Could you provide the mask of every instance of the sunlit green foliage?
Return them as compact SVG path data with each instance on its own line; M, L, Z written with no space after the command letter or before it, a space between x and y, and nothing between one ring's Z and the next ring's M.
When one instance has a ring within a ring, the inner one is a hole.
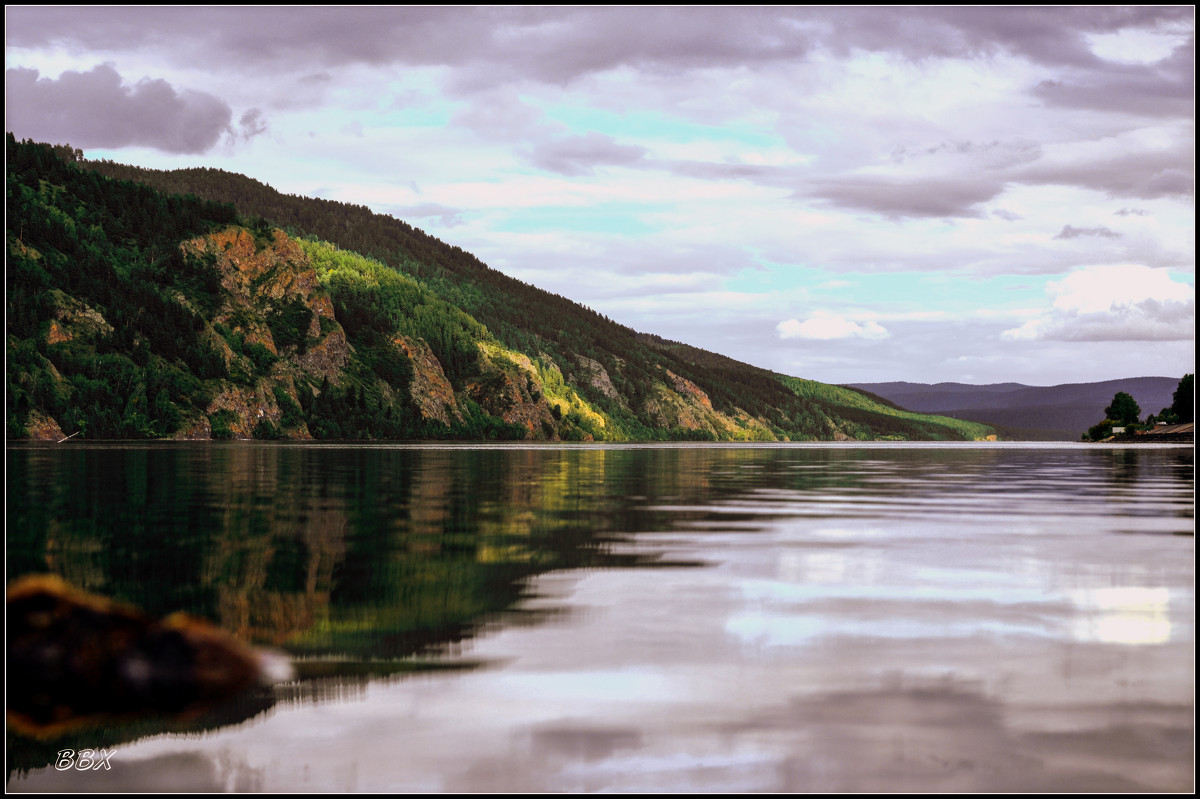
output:
M780 376L780 381L800 397L817 400L836 409L833 414L843 432L853 438L874 438L873 432L886 428L892 438L969 440L982 439L992 433L989 427L979 423L940 416L910 412L877 402L852 389L792 377Z
M427 341L454 387L461 389L466 378L475 372L478 350L475 341L490 338L486 329L467 314L450 304L415 280L377 261L323 242L307 240L301 242L323 285L330 290L340 321L351 339L366 346L390 345L391 337L404 336Z

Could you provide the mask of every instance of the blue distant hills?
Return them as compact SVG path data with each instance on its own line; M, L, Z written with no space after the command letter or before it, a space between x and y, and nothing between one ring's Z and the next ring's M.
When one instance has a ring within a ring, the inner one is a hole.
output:
M1083 432L1104 418L1104 411L1118 391L1128 393L1139 403L1143 417L1171 405L1173 392L1179 384L1179 377L1152 376L1050 386L1031 386L1013 382L983 385L948 382L933 384L902 382L863 383L847 384L852 388L865 391L907 410L969 420L1003 428L1007 437L1028 440L1079 440Z

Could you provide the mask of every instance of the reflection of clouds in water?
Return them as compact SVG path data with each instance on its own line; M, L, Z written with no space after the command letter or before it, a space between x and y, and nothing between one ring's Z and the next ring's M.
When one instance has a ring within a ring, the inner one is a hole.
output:
M799 585L811 584L867 586L882 583L885 575L885 567L880 550L831 548L810 550L782 549L777 559L776 578L781 583ZM839 539L851 540L883 535L877 530L857 531L822 529L817 534L827 539Z
M1068 576L1041 563L1019 558L996 558L978 550L949 552L939 545L933 557L950 557L950 561L935 566L918 557L918 564L908 563L915 555L908 547L849 546L842 547L786 548L779 552L772 577L739 580L741 602L725 619L724 633L748 649L804 647L835 638L914 640L985 636L989 638L1068 638L1085 641L1151 643L1156 635L1170 634L1165 597L1136 591L1099 591L1115 582L1139 582L1129 568ZM821 527L808 531L805 537L853 541L886 534L879 528ZM1082 579L1087 597L1082 603L1073 598ZM1066 590L1047 590L1065 579L1074 585ZM1089 617L1080 621L1080 606L1092 609Z
M1039 561L1017 558L1006 568L997 562L995 570L940 568L890 569L881 550L848 549L784 550L778 557L775 579L752 579L739 582L744 605L726 618L725 633L750 648L806 646L826 637L901 638L943 638L963 635L1065 637L1076 641L1132 645L1161 644L1182 634L1179 624L1171 624L1171 591L1167 589L1137 586L1154 578L1138 567L1088 571L1067 576ZM815 532L832 537L858 537L862 533L841 528L823 528ZM1046 590L1065 579L1070 587L1063 590ZM977 609L973 615L964 611L969 603Z
M76 793L96 792L113 793L135 792L190 793L250 792L263 790L263 770L250 765L244 756L230 755L215 759L202 752L172 752L147 756L129 756L125 749L113 751L110 770L65 769L61 771L46 768L29 776L16 790L24 792L53 792Z
M846 555L840 552L825 552L805 553L785 552L780 556L778 574L782 582L799 583L840 584L846 582L848 563Z
M968 601L1006 606L1051 602L1057 604L1060 600L1047 594L1041 585L1027 580L1021 585L999 572L984 572L972 569L896 568L888 569L889 565L882 553L852 556L843 552L823 552L788 554L780 559L777 579L743 579L737 584L742 596L749 603L790 605L815 602L860 600L874 602L914 603Z
M184 787L210 791L242 786L265 791L548 792L653 791L1010 791L1181 790L1193 782L1194 540L1165 535L1191 525L1191 472L1165 475L1164 456L1141 450L1137 489L1113 491L1108 451L927 451L908 447L869 464L897 475L884 493L861 481L863 450L755 449L737 455L769 466L738 482L709 470L743 474L730 450L611 449L602 473L589 450L426 451L375 461L349 449L336 471L306 460L316 484L258 483L240 518L250 520L261 495L280 508L286 531L264 542L302 540L295 552L338 567L357 552L356 574L376 575L374 586L405 586L404 562L437 599L448 586L475 587L478 559L517 544L511 565L542 536L560 557L566 535L597 542L604 557L577 558L525 582L519 612L495 618L461 647L485 668L371 680L361 692L283 705L251 724L194 737L160 737L123 747L117 758L131 764L174 752L204 752ZM313 530L312 509L334 501L367 507L301 539L292 531L300 506ZM339 481L365 472L388 478L374 494ZM945 479L957 470L990 488L971 493ZM239 530L212 551L239 553ZM209 470L218 487L241 469ZM287 450L257 448L247 455L283 458ZM659 559L664 568L608 568ZM373 522L355 549L359 518ZM93 562L96 550L79 548L78 563ZM468 535L476 515L488 534ZM454 569L426 571L450 558Z
M681 687L673 683L658 670L651 668L628 668L616 670L554 672L500 675L496 679L497 687L502 695L543 703L566 702L593 705L603 705L613 701L639 701L663 700L681 693Z
M1055 637L1056 633L1038 620L1023 618L1002 619L954 620L947 619L948 602L929 608L925 618L919 618L916 611L905 615L887 614L875 619L828 613L807 615L766 612L752 612L731 616L725 624L725 631L745 645L752 647L796 647L814 644L817 639L837 637L872 639L953 639L983 635L988 637L1021 636Z
M691 792L704 793L764 791L774 791L779 760L775 753L746 746L745 751L699 746L700 751L641 753L610 759L597 764L576 764L563 771L575 780L586 780L606 790L618 790L623 793Z
M1070 592L1070 598L1081 614L1072 620L1071 633L1076 640L1131 645L1159 644L1168 642L1173 634L1170 619L1170 591L1166 588L1116 587L1108 588L1082 589Z
M747 613L731 616L726 622L725 629L728 634L745 645L756 647L802 646L811 643L817 638L832 633L830 620L812 616L788 615L773 613Z
M1042 560L1024 561L1025 573L1043 577L1050 585L1067 583L1063 590L1053 592L1053 596L1063 598L1071 606L1064 633L1076 641L1131 645L1162 644L1187 633L1179 623L1172 625L1171 588L1146 585L1161 581L1161 575L1137 565L1105 568L1084 568L1068 576L1057 573ZM1174 593L1179 607L1194 607L1194 592L1177 589Z

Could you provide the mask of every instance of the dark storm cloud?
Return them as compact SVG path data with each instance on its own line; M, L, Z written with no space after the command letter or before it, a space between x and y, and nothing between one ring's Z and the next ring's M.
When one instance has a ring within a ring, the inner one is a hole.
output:
M124 85L120 75L111 66L101 65L86 73L66 71L57 79L40 78L37 70L21 68L6 70L6 125L16 136L43 141L65 142L81 148L104 147L146 146L173 153L202 153L209 150L231 130L232 109L214 95L193 91L177 91L164 80L144 80L131 87ZM243 123L259 124L253 114L243 118Z
M781 10L764 8L711 8L707 9L649 8L592 8L547 10L522 19L505 20L492 43L495 49L490 55L513 65L520 75L551 83L566 83L579 76L625 66L666 73L697 68L750 65L804 59L813 47L814 34L781 18Z
M1194 19L1191 7L989 7L963 6L926 10L898 7L889 10L899 21L908 20L912 28L927 27L929 32L907 36L896 48L917 59L931 55L967 57L1007 51L1041 64L1091 68L1104 62L1091 51L1087 35L1112 33L1130 28L1151 29L1190 24ZM869 14L876 9L863 9L858 13ZM877 49L890 49L881 41ZM950 44L938 46L939 38Z
M1168 168L1157 172L1136 183L1130 193L1143 198L1153 198L1167 196L1176 196L1195 195L1195 178L1194 171L1186 171L1174 168Z
M1035 88L1034 94L1047 103L1072 108L1125 113L1157 117L1188 117L1194 109L1194 73L1195 63L1194 40L1175 50L1169 57L1151 65L1108 65L1078 77L1044 81Z
M271 64L280 69L302 64L399 63L474 67L475 76L461 78L491 84L520 75L556 83L626 63L704 65L795 57L804 53L808 37L777 25L778 13L769 9L680 10L667 8L379 8L367 7L275 8L10 8L6 13L6 42L10 47L67 44L102 50L161 47L174 55L212 64Z
M341 7L89 7L61 8L28 6L6 8L6 46L28 47L59 45L104 51L162 50L164 54L200 66L270 64L283 71L302 66L310 74L314 66L360 63L447 63L458 60L457 54L474 49L480 36L488 36L487 19L468 9Z
M955 141L917 148L894 148L891 160L916 169L926 167L930 177L847 176L843 177L814 175L814 168L808 165L767 165L694 161L649 162L676 175L705 180L742 180L762 186L793 189L792 198L799 200L816 198L836 207L882 214L888 217L978 217L982 211L977 206L1000 195L1014 170L1036 162L1043 152L1039 144L1025 140L983 142ZM999 218L1014 221L1021 216L1003 210L994 212Z
M438 7L273 7L97 8L11 7L6 10L6 43L11 47L58 44L100 50L160 48L169 56L214 66L255 64L274 70L357 63L461 66L453 81L458 86L489 86L518 77L563 84L580 76L624 65L659 71L799 61L817 50L842 54L857 50L895 53L916 60L938 57L968 58L1010 52L1043 64L1089 70L1106 66L1091 50L1086 37L1132 27L1150 29L1191 24L1192 8L1000 7L924 8L902 7L749 8L559 7L444 8Z
M1085 158L1066 163L1040 163L1011 172L1009 177L1018 182L1029 184L1052 184L1077 186L1104 192L1115 197L1134 197L1142 199L1192 196L1195 192L1194 163L1194 140L1180 140L1175 146L1138 151L1132 151L1095 158Z
M591 175L598 166L630 166L643 159L647 151L643 147L618 144L612 137L594 132L583 135L565 137L541 143L535 146L528 156L530 163L539 168L569 176Z
M848 177L815 181L810 191L796 192L796 197L805 196L814 197L836 207L879 214L891 218L914 217L976 217L980 215L979 205L999 195L1004 189L1004 182L980 178L975 180L927 179L900 180L882 177Z
M1067 240L1084 237L1120 238L1121 234L1115 232L1105 227L1081 228L1077 228L1070 225L1065 225L1060 232L1053 239Z

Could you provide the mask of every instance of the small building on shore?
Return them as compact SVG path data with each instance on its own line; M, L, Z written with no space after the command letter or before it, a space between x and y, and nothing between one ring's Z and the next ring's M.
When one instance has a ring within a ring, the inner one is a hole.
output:
M1105 440L1118 443L1194 443L1194 422L1180 424L1168 425L1158 425L1151 429L1131 434L1124 433L1115 435ZM1113 428L1115 434L1117 428Z
M1144 432L1143 436L1156 441L1169 440L1173 441L1177 440L1190 442L1194 442L1194 422L1179 424L1157 426Z

